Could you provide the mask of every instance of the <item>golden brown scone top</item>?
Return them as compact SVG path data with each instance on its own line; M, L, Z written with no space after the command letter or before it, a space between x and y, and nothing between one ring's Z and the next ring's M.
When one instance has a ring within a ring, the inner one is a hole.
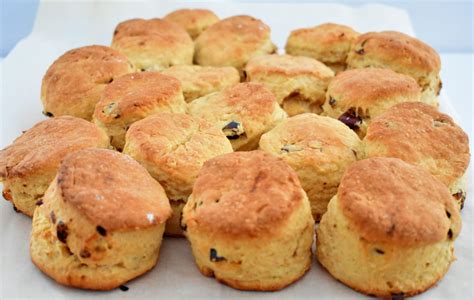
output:
M43 102L45 113L50 113L55 116L70 115L90 120L95 106L103 89L117 77L134 71L134 67L127 57L114 49L104 46L100 46L94 45L73 49L65 53L56 60L49 68L43 78L41 92L41 98Z
M68 155L61 163L56 180L58 188L61 190L62 200L71 205L86 216L92 223L99 224L107 230L121 230L143 228L164 223L171 214L171 210L168 199L161 185L149 175L145 168L129 156L111 150L99 149L86 149Z
M191 102L188 106L191 115L201 116L207 119L218 119L228 114L236 114L244 118L253 118L256 120L270 116L275 109L277 103L275 97L264 85L259 83L246 82L237 84L231 87L227 88L220 92L209 95L205 102L204 99ZM205 110L200 109L204 106Z
M292 161L296 165L301 165L305 166L316 165L322 167L323 164L332 164L336 165L345 161L352 161L356 159L360 146L360 141L357 135L344 124L335 119L310 113L299 114L285 120L269 132L263 135L260 141L260 147L265 149L278 156L283 157L288 161Z
M284 161L258 150L246 152L236 152L219 156L206 162L201 170L194 186L190 201L185 208L185 222L188 227L194 227L198 230L203 230L212 234L220 234L232 237L256 237L275 232L281 229L298 204L305 200L305 196L295 172Z
M202 119L197 119L185 114L167 113L159 113L148 117L133 124L127 132L127 143L124 151L152 170L151 174L158 177L157 180L163 179L162 183L170 199L177 200L184 200L191 194L192 186L202 165L209 159L218 155L233 152L232 147L229 141L220 129Z
M260 55L272 53L277 49L270 39L270 27L260 20L249 16L240 15L227 18L220 21L211 26L198 37L195 42L195 60L199 65L222 66L233 66L238 69L242 69L250 58Z
M353 44L348 59L349 67L356 64L358 60L364 59L367 63L374 62L374 67L382 63L389 66L395 71L409 74L414 72L410 70L429 73L439 73L441 66L440 58L437 52L428 45L417 39L402 33L393 31L385 31L381 32L371 32L360 35Z
M240 82L240 76L238 71L232 67L209 67L194 65L181 65L177 66L173 66L167 69L163 70L163 74L177 78L181 82L184 96L186 101L189 102L197 98L205 95L209 93L221 90L223 88L231 86Z
M49 119L38 123L18 137L11 145L0 151L0 181L9 178L30 175L36 172L47 171L57 169L61 160L66 154L80 149L92 147L108 147L109 143L108 138L104 132L95 125L82 119L69 116L62 116Z
M245 69L248 75L259 73L272 74L277 74L289 76L304 75L310 75L322 78L330 78L334 76L334 72L322 63L310 57L273 54L271 55L266 55L255 57L248 62Z
M385 113L374 119L368 128L367 134L364 140L366 154L370 156L386 156L399 158L407 162L418 165L427 170L445 184L449 186L457 180L466 172L470 159L469 141L466 133L458 126L454 122L451 117L438 111L432 106L417 102L406 102L392 107Z
M112 44L112 48L119 50L130 58L135 64L138 69L153 71L158 71L171 65L182 64L191 64L193 53L193 43L191 38L184 29L177 24L160 19L155 18L153 19L132 19L119 23L115 29Z
M359 34L350 27L345 25L330 23L325 23L312 27L293 30L288 38L286 46L286 53L294 55L302 55L309 56L327 63L333 63L344 62L350 49L352 42L356 39Z
M172 22L177 24L187 31L191 38L195 39L205 30L210 26L215 23L219 21L219 19L212 11L205 9L180 9L172 12L166 15L163 19L167 21Z
M348 219L349 224L355 228L361 238L371 243L386 243L399 246L418 246L437 243L442 241L456 238L461 228L461 221L456 202L445 185L423 169L395 158L370 158L353 163L348 169L343 177L337 194L340 207L343 213Z
M348 70L337 74L335 78L329 83L327 94L327 100L324 106L342 113L352 107L359 108L364 110L370 109L370 115L376 115L385 109L386 106L402 101L420 101L421 89L413 78L409 76L397 73L389 69L373 68L366 68L364 69L358 69Z
M122 76L110 84L104 91L99 102L97 103L94 114L94 118L99 120L103 123L118 123L125 119L129 123L145 117L156 108L160 107L173 106L177 101L177 97L182 97L181 84L176 78L162 74L158 72L141 72L139 73L133 73ZM184 100L180 99L180 105L185 106Z

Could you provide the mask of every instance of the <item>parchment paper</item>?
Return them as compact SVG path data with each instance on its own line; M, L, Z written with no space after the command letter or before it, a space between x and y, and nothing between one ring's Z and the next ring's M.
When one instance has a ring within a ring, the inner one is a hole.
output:
M50 64L59 56L71 48L92 44L110 45L113 29L119 21L135 17L149 18L162 16L172 10L183 7L203 7L213 9L221 18L238 14L249 14L263 20L272 28L273 39L282 53L287 36L292 29L311 26L328 21L350 25L360 32L387 30L396 30L414 35L408 15L403 10L381 5L366 5L355 7L331 4L291 3L254 3L220 2L202 3L194 2L78 1L70 2L48 1L41 3L32 35L21 41L0 65L1 96L0 101L0 148L5 147L24 130L43 119L40 98L41 79ZM201 275L195 266L188 243L185 239L165 238L157 266L149 273L128 283L129 291L93 292L64 287L56 283L43 274L31 263L28 250L31 221L28 217L14 212L10 204L0 199L1 281L1 299L28 298L59 299L218 299L362 299L366 297L353 291L335 280L314 260L311 270L300 280L282 291L270 293L237 291ZM468 198L463 212L463 229L455 244L455 253L458 259L454 262L445 278L435 287L418 297L420 299L473 299L473 258L471 177L469 176ZM456 118L455 106L446 95L441 95L441 109ZM457 80L454 78L444 78L444 80Z

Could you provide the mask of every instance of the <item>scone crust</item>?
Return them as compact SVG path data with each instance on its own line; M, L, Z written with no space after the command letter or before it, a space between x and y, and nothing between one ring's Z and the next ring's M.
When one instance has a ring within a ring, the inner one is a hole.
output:
M143 19L133 19L122 22L115 28L112 44L112 48L116 49L125 54L135 64L138 69L150 71L159 71L172 65L188 64L192 64L192 61L194 49L192 40L185 30L178 25L161 19L156 18L147 20Z
M63 201L75 208L88 218L92 224L99 224L108 230L117 230L146 228L163 222L171 215L171 209L165 193L160 184L151 177L143 167L129 156L111 150L99 149L86 149L68 155L62 162L57 175L57 185L61 192ZM100 201L101 198L113 199L116 201Z
M336 101L334 104L325 103L326 112L332 110L342 113L351 107L360 108L364 111L368 109L374 112L374 106L384 107L390 105L392 101L396 102L398 98L403 98L407 101L419 101L421 94L421 90L417 83L412 77L397 73L389 69L373 68L367 68L365 69L357 69L349 70L339 73L329 84L327 93L328 97L327 102L329 102L329 97ZM376 109L375 112L380 112L381 109Z
M340 63L344 64L352 43L357 38L358 33L348 26L331 23L326 23L309 28L305 28L293 30L288 38L285 49L287 54L309 56L328 64Z
M248 60L253 57L274 52L277 49L270 39L270 28L260 20L249 16L241 15L224 19L212 25L197 38L195 42L195 60L199 65L220 66L233 66L240 70L244 67Z
M120 122L119 118L126 119L144 118L148 113L153 111L160 107L165 107L182 106L183 111L184 103L181 98L182 92L180 82L173 77L162 74L158 72L143 72L124 75L116 80L105 89L95 109L94 118L105 124L109 123ZM110 104L116 104L110 109L106 109Z
M219 155L232 152L232 147L229 141L221 131L203 119L199 119L183 114L159 113L134 123L129 130L126 137L127 142L124 152L130 155L145 166L156 180L160 181L170 199L186 201L191 191L201 166L209 159Z
M117 77L134 71L135 68L125 55L111 48L104 46L93 45L74 49L68 51L58 58L49 68L43 78L41 90L41 99L43 103L45 113L50 113L55 116L70 115L90 120L95 106L100 97L102 90Z
M337 196L342 212L361 237L371 243L383 243L402 246L418 246L432 244L446 240L449 233L454 240L461 230L461 221L459 211L447 188L439 181L422 168L408 164L399 159L393 158L370 158L353 163L348 169L341 180Z
M333 77L334 72L322 63L314 59L302 56L282 55L272 54L274 55L265 55L253 58L248 63L245 68L248 75L265 73L268 74L276 74L286 76L308 75L317 77L321 79L327 79Z
M337 188L346 168L357 159L357 155L361 155L360 141L357 135L338 120L309 113L305 113L287 119L262 136L259 145L260 149L281 158L291 166L297 173L303 188L306 192L310 201L314 218L317 222L325 211L328 202L337 193Z
M386 156L399 158L407 162L423 167L449 187L465 174L470 160L469 140L467 134L454 122L452 118L429 105L417 102L408 102L395 105L385 113L374 119L368 128L367 135L364 140L365 151L368 156Z
M353 43L348 59L349 67L354 62L358 61L360 56L369 63L372 61L380 61L388 65L394 66L400 71L410 69L428 73L439 73L441 66L440 58L436 51L428 45L417 39L403 33L394 31L384 31L382 32L371 32L360 35Z
M171 12L164 17L163 19L167 21L172 22L177 24L187 31L190 36L194 39L196 38L211 25L219 21L219 19L214 12L206 9L180 9Z
M125 133L129 126L136 121L144 118L149 115L162 111L181 113L185 112L186 106L182 93L181 84L176 78L162 74L158 72L142 72L140 73L133 73L122 76L109 85L104 91L99 102L97 103L94 114L94 122L105 129L112 138L111 142L113 146L122 149L124 144Z
M253 150L258 146L258 141L261 135L271 129L282 120L287 117L286 113L281 109L276 100L274 95L262 84L258 83L247 82L241 83L225 89L220 92L211 94L196 100L188 104L188 113L193 116L203 118L214 124L221 129L231 121L236 121L242 124L246 137L231 140L234 150L248 149Z
M181 82L183 92L186 102L190 102L195 99L204 96L213 92L217 92L225 88L236 84L240 82L240 76L238 71L232 67L206 67L195 65L181 65L179 66L173 66L163 71L162 73L176 78Z
M38 123L15 140L11 145L0 151L0 180L9 180L15 178L21 178L54 169L58 168L60 162L66 154L83 148L96 147L108 148L108 138L103 131L93 124L82 119L69 116L63 116L42 121Z
M296 174L284 161L262 151L257 150L248 152L236 152L219 156L206 162L200 171L185 209L185 219L186 226L208 233L212 236L219 236L227 239L235 237L247 237L252 238L277 234L302 201L307 201Z

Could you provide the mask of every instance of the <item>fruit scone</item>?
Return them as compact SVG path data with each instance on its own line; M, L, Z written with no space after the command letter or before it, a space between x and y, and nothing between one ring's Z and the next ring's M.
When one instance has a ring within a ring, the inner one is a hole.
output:
M366 157L395 157L412 164L420 166L428 171L447 186L462 209L466 196L465 175L469 164L470 158L469 140L467 134L447 115L439 112L432 106L422 103L403 103L392 107L386 112L373 120L368 128L366 136L363 141L364 150Z
M49 119L38 123L14 140L12 144L0 151L0 180L3 184L3 197L12 202L14 208L31 217L35 209L35 203L41 200L46 190L56 174L61 160L68 154L84 148L110 148L109 140L106 134L94 124L79 118L68 116L62 116Z
M182 236L180 225L182 210L191 192L199 171L205 161L222 154L233 152L232 145L221 130L205 120L196 118L183 114L159 113L134 123L127 132L124 153L129 154L146 168L153 177L162 184L169 199L173 213L172 217L167 221L165 232L166 235Z
M328 202L336 193L340 180L348 166L357 160L358 156L362 154L360 139L354 132L338 120L309 113L306 113L287 119L262 136L259 143L259 149L281 158L291 166L297 173L302 186L307 194L315 221L319 222L320 218L326 211Z
M359 69L349 70L339 73L329 84L326 94L326 99L322 107L323 111L321 114L327 116L338 119L358 134L360 138L364 137L367 131L367 127L374 118L381 114L394 105L403 102L411 102L420 101L421 97L421 91L415 80L409 76L397 73L389 69L371 68Z
M195 51L194 60L198 65L209 66L232 66L238 69L241 74L245 65L251 58L276 52L276 46L271 42L270 30L269 26L257 19L246 15L228 17L214 24L202 33L195 41Z
M202 32L215 23L219 21L219 19L216 14L211 11L207 9L180 9L173 11L166 15L163 20L175 23L187 31L187 32L193 40L197 38Z
M359 34L350 27L345 25L330 23L325 23L312 27L293 30L287 40L285 48L287 54L294 55L311 57L320 61L329 67L335 72L338 73L346 69L346 60L352 44Z
M247 152L236 152L219 156L206 162L200 172L187 203L183 210L183 227L190 243L196 263L201 273L207 276L214 276L217 280L237 289L246 290L272 291L281 289L301 278L310 267L312 254L311 249L314 232L314 222L308 200L295 172L283 161L269 154L258 150Z
M215 93L199 98L188 104L188 113L194 117L203 118L222 130L229 140L230 140L234 150L251 150L256 149L261 135L274 127L288 116L286 113L278 104L275 97L263 84L247 82L238 84Z
M118 78L108 86L103 92L99 101L96 106L93 117L93 121L100 127L106 131L110 138L111 145L121 152L125 143L125 134L131 124L148 116L160 112L184 113L186 110L186 103L183 96L180 82L175 78L170 76L164 75L158 72L142 72L128 74Z
M132 19L122 22L116 26L113 36L111 47L119 51L124 54L134 63L138 70L145 71L159 71L174 65L189 65L193 63L194 45L192 39L186 31L180 26L172 22L166 21L162 19L155 18L150 20L140 19Z
M171 67L162 71L162 73L176 78L181 82L184 98L186 102L190 102L198 98L202 97L211 93L220 91L225 88L232 86L240 82L240 76L238 70L232 67L215 67L209 66L205 67L196 65L182 65Z
M440 58L437 52L427 44L415 38L399 32L391 31L384 31L382 32L371 32L360 35L353 43L347 59L347 65L349 69L360 68L388 68L400 73L408 75L414 78L422 90L421 100L426 103L438 107L438 98L442 85L439 74L441 66Z
M42 80L41 93L41 99L44 109L43 113L48 117L68 115L91 120L95 105L99 100L101 94L105 87L118 77L135 71L135 67L125 55L109 47L93 45L77 48L68 51L58 58L48 69Z
M113 289L153 268L158 260L166 219L171 215L171 209L166 195L160 184L149 175L145 168L128 156L112 150L98 149L86 149L68 155L61 163L56 177L49 187L40 206L35 210L30 243L30 252L33 263L43 272L61 284L84 289L105 290Z
M278 102L287 113L291 116L306 112L321 113L327 88L329 83L334 76L334 72L319 61L308 57L301 56L279 55L266 55L257 57L250 60L245 67L245 72L246 80L252 82L263 83L275 95Z
M454 259L454 242L461 229L461 219L457 205L446 186L425 170L396 158L370 158L353 163L348 169L342 179L336 196L331 199L326 213L323 217L316 231L316 256L320 263L335 278L355 290L371 296L389 299L401 299L421 293L436 284L446 273Z

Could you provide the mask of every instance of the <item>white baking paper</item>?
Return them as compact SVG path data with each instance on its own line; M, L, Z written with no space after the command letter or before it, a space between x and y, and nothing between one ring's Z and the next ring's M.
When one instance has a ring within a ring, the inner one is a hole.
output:
M265 21L272 29L272 35L281 52L289 32L293 29L310 26L325 22L334 22L350 25L360 32L387 30L396 30L414 35L407 13L396 8L380 5L347 6L331 4L295 3L253 3L221 2L201 3L193 2L85 1L48 1L41 3L32 34L18 44L0 65L1 96L0 101L0 148L4 147L25 130L44 118L41 113L40 90L42 76L53 60L71 48L92 44L110 45L113 29L119 21L136 17L149 18L162 16L172 10L183 7L203 7L213 9L221 18L238 14L250 14ZM194 263L188 243L185 239L165 238L158 265L150 272L139 278L128 283L129 291L93 292L64 287L56 283L43 274L31 263L28 250L31 220L23 215L15 213L9 203L0 199L1 280L0 293L2 299L32 298L53 299L204 299L358 299L366 298L335 280L314 261L311 269L301 280L279 292L243 292L232 289L200 274ZM420 299L473 299L473 258L472 185L469 183L467 204L462 213L464 227L455 245L457 259L444 279L435 287L418 297ZM456 118L455 103L451 103L446 95L442 94L441 109ZM444 77L445 81L457 79Z

